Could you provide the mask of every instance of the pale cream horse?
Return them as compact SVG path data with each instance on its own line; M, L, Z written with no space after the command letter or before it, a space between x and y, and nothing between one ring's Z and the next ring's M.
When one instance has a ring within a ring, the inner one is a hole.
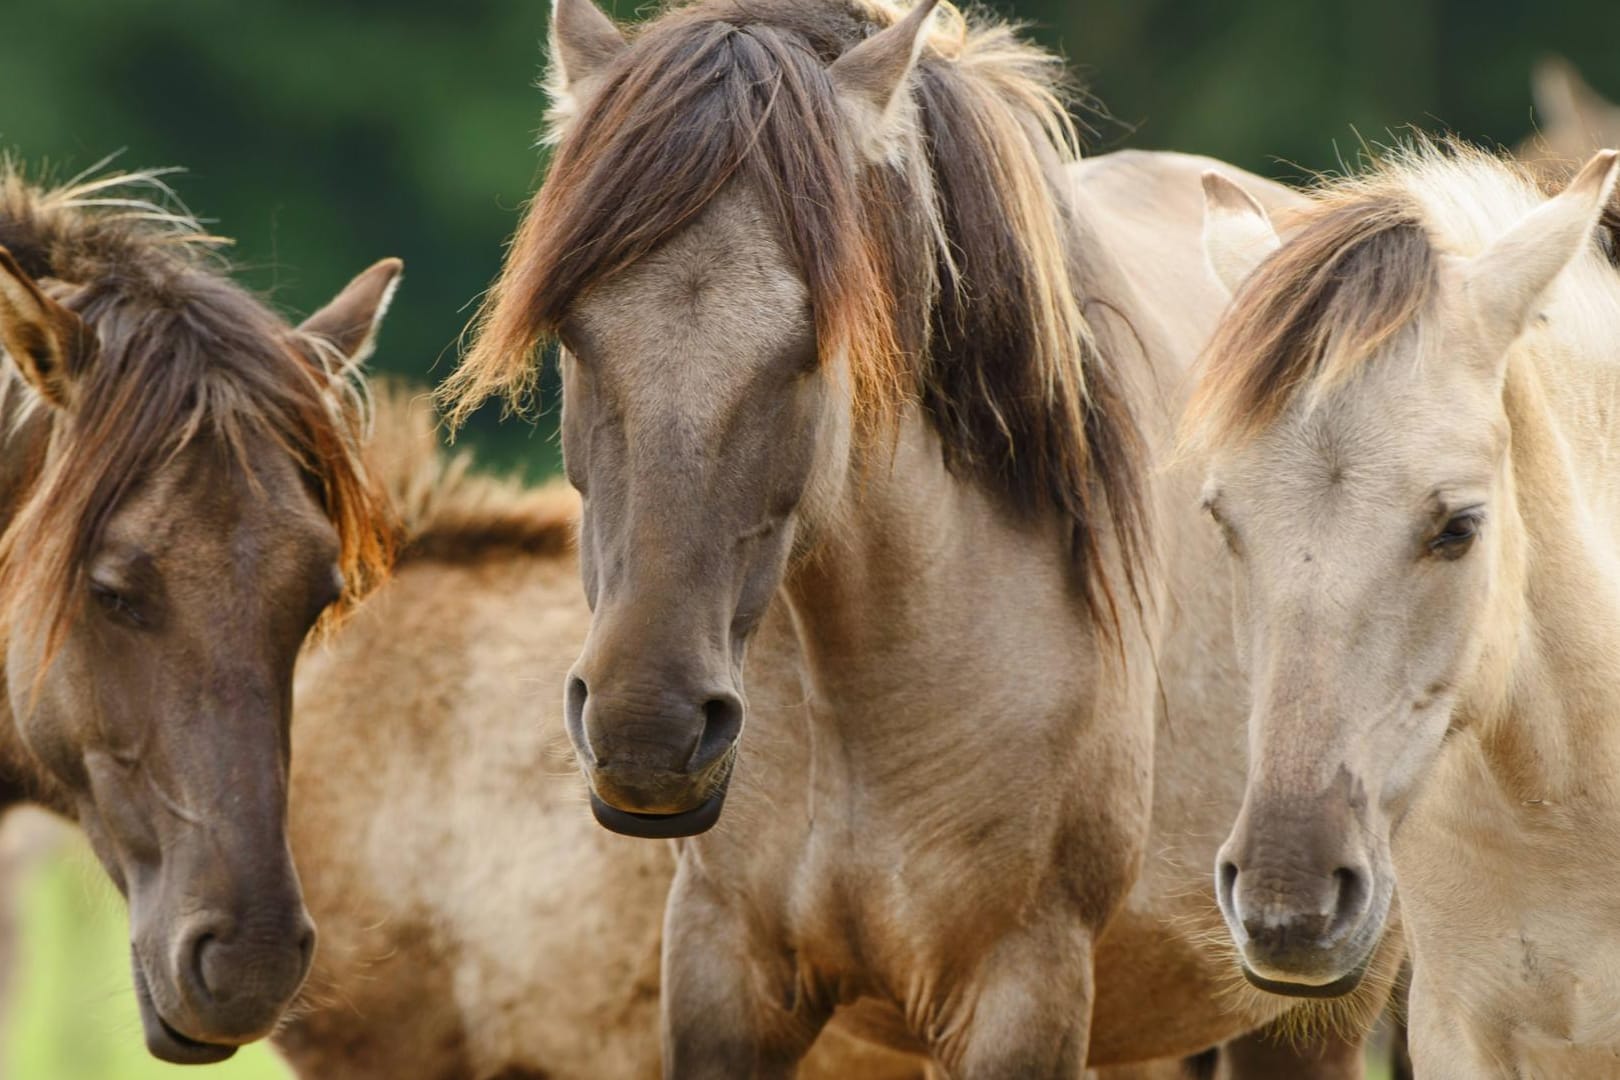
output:
M1225 536L1241 596L1236 630L1253 678L1250 787L1218 869L1220 901L1248 969L1264 980L1334 988L1364 964L1398 886L1413 961L1409 1030L1417 1076L1433 1078L1614 1076L1620 1056L1620 953L1612 930L1620 918L1620 667L1620 475L1615 466L1620 390L1620 287L1614 234L1597 224L1614 191L1617 153L1602 151L1554 198L1517 167L1474 150L1417 144L1363 175L1327 185L1281 244L1255 202L1217 176L1208 179L1210 261L1237 296L1216 337L1187 422L1190 441L1210 456L1205 500Z
M1163 444L1191 362L1224 302L1191 242L1163 238L1170 206L1197 224L1199 161L1141 158L1067 172L1051 60L996 26L960 21L928 33L926 3L907 16L869 4L708 0L664 13L630 39L585 0L563 0L552 33L558 153L512 252L483 333L456 380L464 401L530 377L528 346L549 331L564 339L564 445L570 477L587 493L582 538L592 632L568 683L568 721L599 821L637 835L686 835L665 936L666 1069L674 1076L784 1076L835 1009L875 1037L928 1052L954 1076L1041 1076L1198 1050L1281 1016L1295 1001L1244 990L1210 894L1207 871L1243 788L1243 685L1230 658L1227 584L1214 572L1218 544L1196 528L1193 478L1138 470L1124 428ZM805 689L793 709L745 707L741 674L757 672L762 638L791 618ZM1133 526L1153 519L1157 556L1132 563ZM1145 599L1139 623L1125 574L1134 566ZM1287 191L1247 176L1260 197L1286 204Z

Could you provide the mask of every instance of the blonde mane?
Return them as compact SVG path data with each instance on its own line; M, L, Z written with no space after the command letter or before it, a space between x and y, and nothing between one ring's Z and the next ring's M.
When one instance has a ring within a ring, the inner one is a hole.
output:
M1312 402L1353 378L1375 354L1404 334L1413 333L1434 300L1441 256L1477 256L1548 197L1534 174L1523 165L1456 140L1436 141L1418 135L1373 160L1361 173L1325 180L1313 194L1313 204L1298 213L1296 231L1243 283L1209 345L1184 424L1183 439L1200 446L1251 437L1274 421L1297 397ZM1620 208L1610 208L1586 258L1555 285L1547 306L1564 308L1569 317L1559 321L1573 334L1601 323L1583 308L1610 291L1572 283L1572 275L1596 273L1613 278L1614 226L1620 219Z
M368 450L369 464L394 506L400 525L398 564L426 561L462 563L512 555L554 557L571 552L579 508L578 495L560 479L535 488L515 480L475 473L470 452L447 452L438 438L439 421L427 391L390 381L380 383L374 391L374 423Z

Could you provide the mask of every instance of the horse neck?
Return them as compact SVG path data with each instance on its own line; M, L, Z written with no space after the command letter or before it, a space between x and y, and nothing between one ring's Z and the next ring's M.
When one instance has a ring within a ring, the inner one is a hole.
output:
M1529 350L1510 364L1504 394L1511 431L1510 467L1516 512L1506 516L1501 579L1490 620L1493 630L1471 697L1482 720L1480 738L1488 762L1507 789L1527 800L1551 800L1608 790L1620 764L1620 690L1612 676L1620 662L1620 568L1612 555L1620 541L1620 479L1611 465L1620 431L1603 410L1620 394L1620 372L1600 357L1559 351L1543 363Z
M947 799L965 783L982 785L1000 773L1008 784L1034 786L1044 765L1062 772L1061 749L1110 676L1071 566L1063 525L1054 518L1022 519L977 481L956 475L944 466L938 435L915 411L903 419L892 456L854 467L844 505L813 554L792 570L783 588L802 649L813 737L821 783L831 772L879 803L891 796Z

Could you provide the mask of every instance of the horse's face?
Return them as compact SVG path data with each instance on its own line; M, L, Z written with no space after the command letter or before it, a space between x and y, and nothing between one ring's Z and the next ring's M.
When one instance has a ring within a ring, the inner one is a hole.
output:
M339 539L315 479L269 430L242 429L232 450L207 427L144 474L110 508L70 585L65 632L52 656L45 657L47 635L13 627L5 659L10 702L23 741L56 782L108 873L129 901L134 980L148 1046L155 1056L182 1064L223 1060L239 1045L268 1034L304 980L316 941L285 835L292 674L302 641L321 612L344 592ZM0 261L0 339L49 406L72 413L78 396L70 378L97 360L94 346L73 359L62 341L94 342L95 330L40 294L7 258ZM338 344L368 330L399 268L391 262L361 280L307 326ZM46 477L61 464L65 440L53 440L45 458ZM58 430L71 430L76 418L63 416Z
M40 641L20 634L10 643L9 681L23 736L36 755L70 790L79 819L103 865L129 899L134 978L151 1049L170 1060L205 1061L227 1056L231 1046L265 1035L303 980L314 948L314 928L304 908L284 831L292 671L302 640L317 616L341 592L337 538L309 485L288 455L267 443L253 448L256 471L251 479L214 446L195 441L116 510L89 562L88 586L62 647L33 690Z
M687 835L713 824L725 796L744 716L742 669L745 645L771 602L807 516L839 481L850 429L847 402L836 373L821 367L805 286L752 194L735 188L716 199L700 218L652 254L597 286L576 304L565 326L563 440L567 475L584 497L580 558L593 626L567 687L567 726L592 788L595 814L609 828L635 835Z
M1422 359L1404 347L1376 358L1350 393L1304 416L1299 408L1247 446L1217 459L1206 490L1207 505L1227 540L1234 580L1236 640L1252 679L1249 782L1243 809L1219 860L1218 897L1251 978L1266 988L1325 994L1352 988L1378 943L1393 892L1388 835L1442 741L1461 684L1477 661L1499 567L1497 517L1510 505L1504 490L1505 419L1489 369Z
M1420 790L1449 730L1483 692L1478 673L1516 630L1522 554L1503 390L1508 356L1550 282L1584 248L1613 171L1611 157L1587 187L1552 201L1476 258L1438 256L1434 294L1415 320L1312 408L1303 392L1260 432L1215 450L1205 494L1207 507L1226 537L1235 585L1235 637L1251 678L1250 761L1246 800L1217 864L1217 896L1251 982L1277 992L1324 997L1354 987L1382 935L1395 884L1390 853L1391 833Z

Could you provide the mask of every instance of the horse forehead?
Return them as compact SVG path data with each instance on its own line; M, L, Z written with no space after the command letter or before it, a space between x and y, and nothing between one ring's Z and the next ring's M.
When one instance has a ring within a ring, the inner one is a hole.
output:
M609 368L615 381L649 388L657 400L690 408L726 400L759 366L770 362L806 331L810 320L809 291L772 226L746 199L721 197L692 224L657 249L595 288L580 306L579 316L602 354L594 360Z
M224 584L219 575L255 577L284 564L290 567L307 559L309 553L329 541L335 545L335 530L321 510L296 461L269 437L249 437L242 453L247 469L233 455L206 438L192 441L115 509L107 525L107 540L126 549L145 552L175 573L207 576Z

